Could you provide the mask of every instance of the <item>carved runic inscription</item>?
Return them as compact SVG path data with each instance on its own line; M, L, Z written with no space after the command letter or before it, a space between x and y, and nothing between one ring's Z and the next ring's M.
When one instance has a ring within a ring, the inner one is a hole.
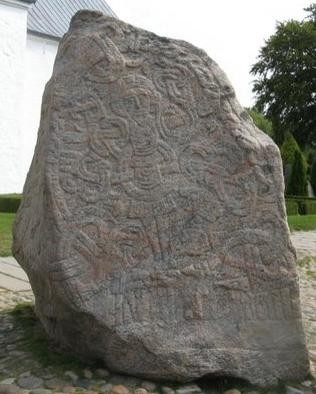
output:
M60 110L56 113L55 134L59 155L55 164L58 177L53 179L55 191L62 202L61 213L66 213L68 219L59 224L70 232L60 261L66 262L69 256L81 262L71 275L76 288L79 281L88 303L88 294L104 293L103 284L113 281L117 272L128 274L133 270L161 271L168 275L169 271L177 267L183 269L204 262L210 268L209 279L217 289L233 288L235 292L247 290L261 292L272 278L275 284L267 286L281 289L285 286L275 277L283 260L266 261L265 255L270 243L261 241L269 235L264 229L257 236L255 216L266 201L270 210L278 210L277 201L273 199L277 186L274 172L268 171L264 161L265 149L257 153L252 134L239 132L238 114L229 113L225 124L220 122L234 96L226 80L207 70L209 59L186 51L184 43L176 43L166 48L139 44L142 35L135 36L130 28L124 27L112 20L103 21L108 34L101 34L91 31L78 38L69 37L62 42L59 52L59 59L75 56L76 68L69 79L67 67L62 64L63 75L58 76L54 99ZM194 304L200 312L183 314L206 318L215 316L203 312L201 296L193 296L186 304ZM248 226L250 240L237 241L238 228ZM142 291L146 293L155 283L141 284ZM153 306L154 300L148 293L146 300ZM68 271L64 263L60 263L60 271ZM176 55L181 51L181 62L176 63ZM132 308L129 318L137 320ZM225 232L224 242L216 241ZM110 298L108 285L105 298ZM195 274L203 278L203 270ZM272 225L279 219L277 213ZM124 45L118 37L124 37Z
M158 379L185 381L216 373L248 379L257 384L275 384L280 377L294 378L286 373L299 363L298 375L303 376L307 361L301 324L297 278L295 270L295 253L290 243L284 208L282 168L278 149L268 137L258 130L236 100L234 92L223 72L204 52L185 42L163 38L97 13L82 11L73 19L70 30L61 41L52 77L45 90L38 141L32 165L24 190L24 198L15 226L15 255L30 276L40 317L50 335L61 342L104 361L115 371Z

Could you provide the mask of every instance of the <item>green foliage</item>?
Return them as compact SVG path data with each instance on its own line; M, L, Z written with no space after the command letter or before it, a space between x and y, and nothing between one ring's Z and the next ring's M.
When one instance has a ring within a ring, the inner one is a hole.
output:
M283 143L280 150L281 152L282 160L284 164L289 164L293 165L295 156L295 152L299 151L300 152L301 151L295 139L291 133L286 133L286 135Z
M310 172L310 180L315 196L316 194L316 159L315 159L311 167Z
M308 196L307 181L306 164L304 163L304 159L302 153L298 151L295 151L293 164L288 185L286 192L287 196L288 195Z
M284 130L289 130L301 146L310 143L316 142L316 102L315 98L316 88L316 75L315 71L316 63L316 4L314 3L306 10L310 14L302 21L292 20L277 24L276 33L269 38L261 49L257 61L251 68L251 72L256 78L253 89L257 96L256 107L272 120L274 132L278 143L283 142Z
M304 7L304 11L308 12L308 16L306 17L310 20L314 20L312 21L316 22L316 3L312 3L309 7L305 8Z
M294 215L292 216L288 216L288 222L289 226L292 231L297 231L299 230L303 231L307 231L316 230L316 215L306 215L302 216L298 215Z
M311 215L316 214L316 198L305 197L299 196L292 196L286 198L286 204L287 214L290 215Z
M268 119L259 111L254 107L253 108L247 109L248 114L250 115L253 120L253 121L257 127L267 134L272 138L274 137L273 131L272 122Z
M306 159L307 167L307 171L309 181L311 177L311 172L313 164L316 159L316 152L315 147L308 145L310 146L306 146L304 150L304 155Z
M281 155L283 163L284 174L285 180L285 195L298 195L301 193L297 193L295 187L293 191L290 185L291 179L294 183L298 177L302 175L298 174L294 175L294 169L295 159L296 155L301 157L299 160L303 163L303 167L304 179L301 181L303 182L305 178L306 186L306 194L301 195L307 195L307 179L306 181L307 173L307 164L305 159L295 139L291 133L286 133L284 141L281 147Z
M298 205L297 201L293 200L286 200L286 209L287 215L298 215L299 213L298 209Z
M1 257L8 256L12 255L11 249L12 241L12 229L13 221L15 217L15 214L9 213L1 213L0 211L0 255Z
M309 215L316 215L316 201L305 201L306 207L306 213Z
M7 195L0 195L0 212L15 213L16 213L20 205L22 196L19 194L11 194Z

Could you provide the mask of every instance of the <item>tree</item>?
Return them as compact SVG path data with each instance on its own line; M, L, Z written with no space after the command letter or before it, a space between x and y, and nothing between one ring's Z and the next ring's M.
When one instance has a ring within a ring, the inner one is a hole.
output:
M301 152L300 148L295 139L291 133L286 133L285 138L284 136L284 141L280 149L281 154L283 163L285 165L289 164L293 165L294 163L295 158L295 154L297 151L301 153Z
M316 195L316 159L315 159L311 167L310 175L310 179L314 194Z
M303 21L292 20L277 24L276 33L270 37L260 51L258 61L251 67L251 72L256 78L254 82L253 90L256 94L256 107L266 115L272 122L277 144L281 145L284 139L285 130L290 131L302 147L309 143L316 143L316 2L304 10L309 13Z
M309 13L308 14L307 19L309 19L315 22L316 22L316 3L312 3L310 6L304 9L304 10Z
M295 139L291 133L287 132L285 135L284 141L280 149L283 164L283 168L285 183L285 195L293 195L291 183L293 180L293 176L296 177L296 175L293 175L295 168L295 161L298 161L297 157L299 155L303 164L304 173L303 178L307 178L307 163L301 150Z
M257 127L267 134L272 138L274 138L273 128L272 126L272 122L268 119L259 111L258 111L256 107L251 108L247 109L247 111L253 120L253 121Z
M306 196L308 195L307 183L306 168L304 164L303 155L299 151L295 151L294 161L292 169L289 183L288 188L286 192L287 195Z

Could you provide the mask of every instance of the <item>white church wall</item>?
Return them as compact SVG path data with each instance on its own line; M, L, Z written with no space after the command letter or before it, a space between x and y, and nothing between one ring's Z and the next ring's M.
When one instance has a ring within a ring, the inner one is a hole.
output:
M23 182L18 185L18 191L22 191L23 183L29 169L35 148L40 120L42 97L46 83L51 77L58 46L58 42L54 40L48 39L30 34L28 34L26 47L25 72L24 90L23 103L24 107L23 116L23 131L22 136L23 152L21 158L21 167Z
M19 192L24 181L24 173L21 169L23 165L21 158L23 155L23 147L20 142L23 136L21 127L22 123L22 104L21 97L23 94L25 59L27 15L27 8L22 6L19 2L5 0L0 0L0 193Z
M14 0L0 0L0 194L22 192L27 172L30 166L37 138L37 134L40 120L41 102L45 85L51 76L58 45L57 41L27 33L27 8Z

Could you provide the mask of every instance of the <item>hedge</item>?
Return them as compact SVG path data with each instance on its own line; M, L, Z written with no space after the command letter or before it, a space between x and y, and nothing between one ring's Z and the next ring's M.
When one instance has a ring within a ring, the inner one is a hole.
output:
M306 206L307 210L307 213L310 214L316 214L316 201L305 201Z
M284 164L288 164L293 165L295 158L295 153L297 152L301 152L300 148L293 135L292 134L287 132L283 143L280 149L282 160Z
M315 195L316 193L316 159L314 159L314 160L311 167L310 172L311 184Z
M291 196L290 198L286 198L286 206L287 214L290 215L307 215L316 214L316 198L309 198L297 196Z
M307 163L303 154L293 135L291 133L287 132L283 143L280 149L283 165L284 174L285 182L285 192L286 196L294 194L299 194L302 196L307 196Z
M316 197L309 197L303 196L291 195L286 197L287 200L297 200L312 201L316 201Z
M19 207L21 200L22 196L19 194L12 194L10 195L0 195L0 212L12 213L16 213Z
M298 209L298 205L296 201L286 200L286 209L287 215L298 215L299 213Z
M301 151L295 151L294 160L291 171L288 183L286 189L286 195L291 195L296 194L302 196L308 196L307 170L305 160Z

